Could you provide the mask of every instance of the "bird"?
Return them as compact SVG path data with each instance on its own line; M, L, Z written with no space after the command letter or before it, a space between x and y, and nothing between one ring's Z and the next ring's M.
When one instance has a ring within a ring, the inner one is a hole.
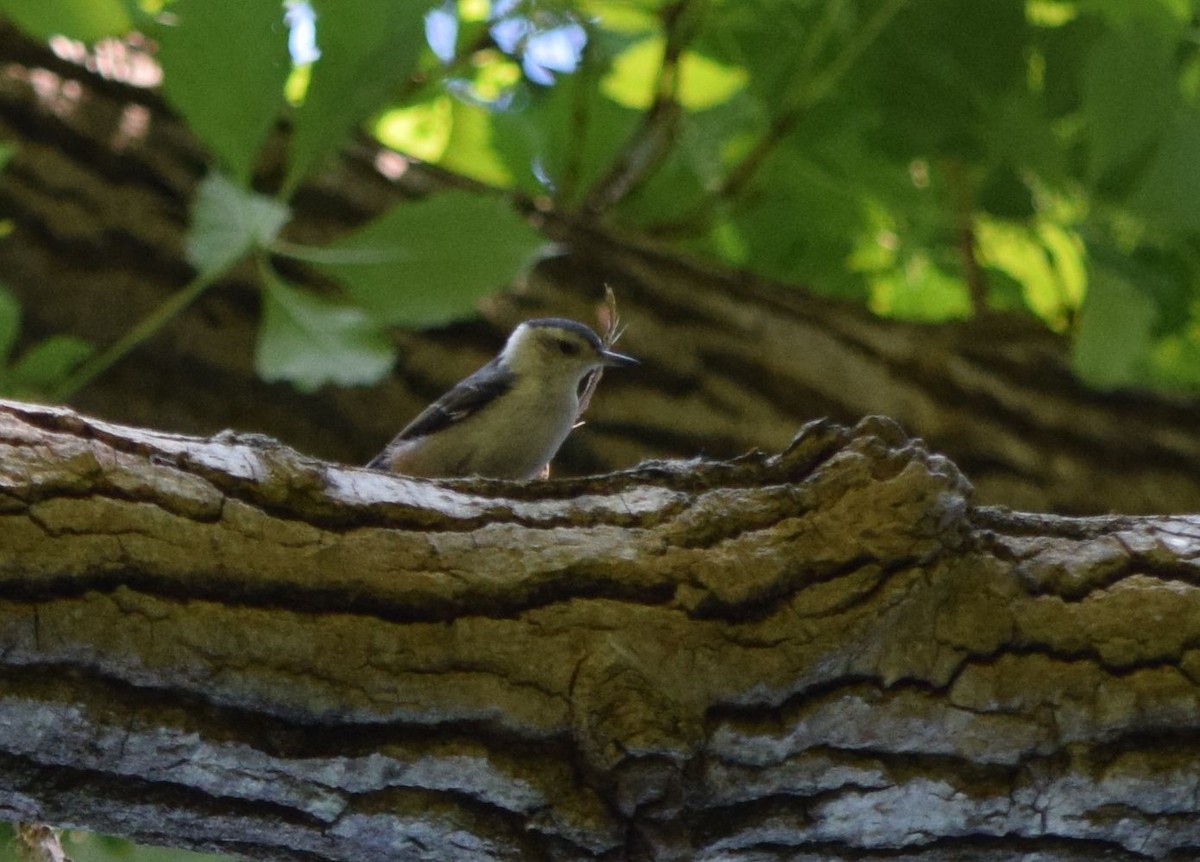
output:
M548 465L576 423L580 406L580 389L586 378L600 368L637 365L637 359L610 350L590 327L573 320L554 317L525 320L513 330L500 352L488 363L459 382L411 421L367 466L416 477L439 478L474 476L511 479L534 478Z

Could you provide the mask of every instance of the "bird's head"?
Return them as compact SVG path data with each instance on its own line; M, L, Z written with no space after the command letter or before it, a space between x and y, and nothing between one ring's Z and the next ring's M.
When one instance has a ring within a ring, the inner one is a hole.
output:
M569 379L577 383L590 371L603 366L625 366L637 364L637 360L606 348L594 331L585 325L564 318L540 318L523 322L513 331L500 354L500 359L506 368L519 376L530 374L545 379Z

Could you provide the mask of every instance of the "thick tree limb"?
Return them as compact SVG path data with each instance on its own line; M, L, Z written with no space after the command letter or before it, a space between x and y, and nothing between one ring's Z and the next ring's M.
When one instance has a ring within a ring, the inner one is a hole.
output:
M778 457L748 456L732 463L658 462L624 474L545 483L423 482L318 462L256 437L201 440L113 426L63 410L7 403L0 412L0 548L0 813L124 834L143 840L281 859L850 859L881 852L889 858L1102 859L1187 858L1200 843L1200 749L1193 742L1200 708L1200 518L1063 519L973 508L958 469L879 418L851 430L813 423Z

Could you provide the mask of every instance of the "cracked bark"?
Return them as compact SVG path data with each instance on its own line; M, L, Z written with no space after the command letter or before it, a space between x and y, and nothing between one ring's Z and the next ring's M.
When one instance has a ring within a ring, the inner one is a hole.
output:
M126 834L138 840L276 859L547 860L1054 859L1192 859L1200 842L1200 648L1200 519L1180 517L1069 519L976 506L958 468L883 419L808 425L781 454L718 462L651 462L625 473L544 483L424 482L316 461L257 437L198 439L115 426L59 409L9 403L0 408L0 815Z
M568 442L557 469L593 473L632 465L647 457L734 456L756 446L778 452L803 422L825 415L848 425L869 414L889 414L954 459L975 485L980 501L1036 511L1073 513L1200 511L1200 404L1150 395L1093 393L1071 378L1064 341L1024 318L988 317L965 324L926 326L875 319L859 307L814 299L799 289L685 260L596 226L555 216L544 227L563 255L542 262L524 287L487 304L479 321L428 333L397 333L402 356L393 378L378 387L334 390L304 397L285 385L264 385L252 373L259 293L251 267L235 273L161 333L82 393L73 406L116 421L207 435L227 427L270 433L319 456L362 464L435 396L490 358L517 320L541 313L591 320L605 281L616 289L629 334L622 345L645 361L638 375L610 375L589 416L591 434ZM154 93L103 79L0 26L0 135L16 149L0 179L0 205L13 230L0 246L0 273L21 302L26 337L66 331L106 346L191 277L181 250L187 209L206 156ZM414 165L394 184L375 170L376 151L362 145L298 194L290 239L319 243L343 233L410 195L440 189L447 180ZM263 189L278 181L281 147L260 178Z

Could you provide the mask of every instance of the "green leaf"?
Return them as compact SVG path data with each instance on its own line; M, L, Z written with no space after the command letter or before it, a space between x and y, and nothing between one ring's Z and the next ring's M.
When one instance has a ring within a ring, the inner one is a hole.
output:
M388 373L395 358L394 348L381 327L360 308L331 301L294 287L275 277L268 277L264 293L264 313L256 347L256 370L265 381L289 381L302 391L311 392L325 384L358 385L375 383Z
M1081 377L1091 385L1100 388L1114 388L1136 383L1151 348L1151 334L1157 318L1156 303L1121 272L1108 266L1095 265L1090 269L1087 293L1081 308L1073 346L1073 361Z
M504 115L494 114L481 105L467 103L454 99L451 103L451 126L448 140L439 160L440 165L447 169L495 187L510 187L513 183L513 175L501 159L500 149L497 145L497 120Z
M1044 180L1052 182L1066 173L1066 156L1060 139L1055 137L1053 125L1046 115L1044 99L1041 94L1034 94L1024 89L1016 89L1001 98L999 102L987 116L983 136L988 142L988 157L992 164L1004 165L1023 174L1031 171Z
M290 193L321 158L339 148L354 125L385 105L401 83L410 76L424 45L424 16L432 3L413 0L382 2L375 0L315 0L313 5L317 13L317 41L321 55L314 65L304 104L295 116L285 188Z
M188 260L202 276L211 277L228 268L253 248L267 246L290 217L288 208L276 200L238 187L217 171L213 171L199 184L192 207L188 234L185 241L185 251Z
M615 59L611 68L600 84L602 92L616 103L632 109L645 110L652 104L657 76L662 63L665 41L665 36L655 35L631 46ZM711 108L726 101L745 88L748 76L745 70L739 67L726 65L697 52L686 50L681 53L678 63L679 82L677 95L680 103L686 110L699 111Z
M1138 155L1159 137L1170 120L1177 98L1177 87L1170 63L1174 45L1165 43L1146 26L1138 26L1127 30L1107 32L1094 48L1083 72L1083 111L1090 133L1090 174L1094 180Z
M341 281L354 299L380 321L409 326L430 326L472 314L477 300L507 283L542 243L539 235L502 199L461 192L444 192L429 200L399 205L372 223L326 248L297 255Z
M1015 220L1030 218L1035 214L1035 210L1032 192L1016 170L1010 165L997 165L984 179L979 190L979 206L991 215Z
M373 133L378 140L387 146L426 162L437 162L444 153L451 135L453 122L453 98L443 94L417 104L385 111L373 125Z
M1025 86L1026 65L1021 47L1028 43L1028 24L1023 0L990 0L980 3L963 3L958 0L924 0L906 5L861 61L861 75L870 75L873 101L882 122L881 145L898 154L933 156L945 155L974 160L992 144L985 136L989 116L1012 89Z
M1155 220L1167 231L1200 230L1200 161L1196 156L1196 143L1200 138L1200 109L1188 108L1177 115L1165 134L1138 187L1131 196L1130 204L1147 217Z
M1141 0L1135 4L1124 0L1078 0L1079 12L1090 15L1094 14L1106 19L1110 26L1118 30L1136 26L1151 26L1166 38L1172 38L1180 33L1194 15L1194 4L1189 0Z
M910 320L937 321L968 318L972 312L966 288L961 279L948 275L922 255L916 255L891 272L871 278L870 307L876 314Z
M1087 274L1084 267L1085 251L1077 235L1050 221L1037 221L1031 225L1024 225L982 216L974 222L978 261L987 269L1002 272L1022 286L1025 305L1055 329L1065 328L1071 311L1077 307L1083 294Z
M673 144L651 174L617 205L617 210L624 224L656 224L677 222L683 213L696 213L709 209L709 202L704 199L723 182L738 159L743 156L753 141L766 134L766 120L749 99L734 99L698 113L687 113L680 124ZM619 152L623 141L614 141L611 152Z
M1149 376L1154 385L1164 389L1184 390L1194 393L1200 390L1200 337L1197 333L1200 328L1200 321L1193 319L1190 333L1175 333L1160 340L1155 344L1150 360Z
M561 78L552 88L530 88L529 101L521 109L491 114L488 118L486 145L500 163L500 171L518 186L538 195L548 191L542 179L546 179L558 205L569 208L608 169L612 161L625 145L641 120L642 114L619 105L604 97L588 75L578 74ZM465 141L454 154L455 160L470 169L472 156Z
M127 4L124 0L21 0L0 0L0 14L14 23L28 35L43 40L57 33L86 42L92 42L105 37L124 34L133 27Z
M1074 18L1061 26L1052 28L1040 34L1040 55L1044 60L1042 99L1048 116L1057 119L1070 116L1079 110L1083 100L1083 89L1086 84L1083 72L1096 44L1108 33L1102 21L1094 15Z
M860 182L874 170L855 135L856 118L842 113L847 129L836 135L816 136L812 142L800 137L781 145L764 161L744 204L731 209L731 218L745 242L747 261L757 271L776 278L802 283L825 295L865 298L865 286L861 276L848 270L847 262L856 247L858 237L867 225L868 201ZM814 108L814 118L822 111Z
M56 335L47 338L26 350L10 370L8 381L13 392L17 394L47 397L65 381L76 368L94 353L94 346L83 339L66 335Z
M0 357L6 357L13 350L20 328L21 306L17 299L4 287L0 286Z
M168 9L174 23L155 30L159 45L157 58L163 67L163 92L169 102L186 118L188 124L240 184L246 186L263 141L274 126L283 103L283 90L290 68L282 6L276 2L214 2L210 0L175 0Z

